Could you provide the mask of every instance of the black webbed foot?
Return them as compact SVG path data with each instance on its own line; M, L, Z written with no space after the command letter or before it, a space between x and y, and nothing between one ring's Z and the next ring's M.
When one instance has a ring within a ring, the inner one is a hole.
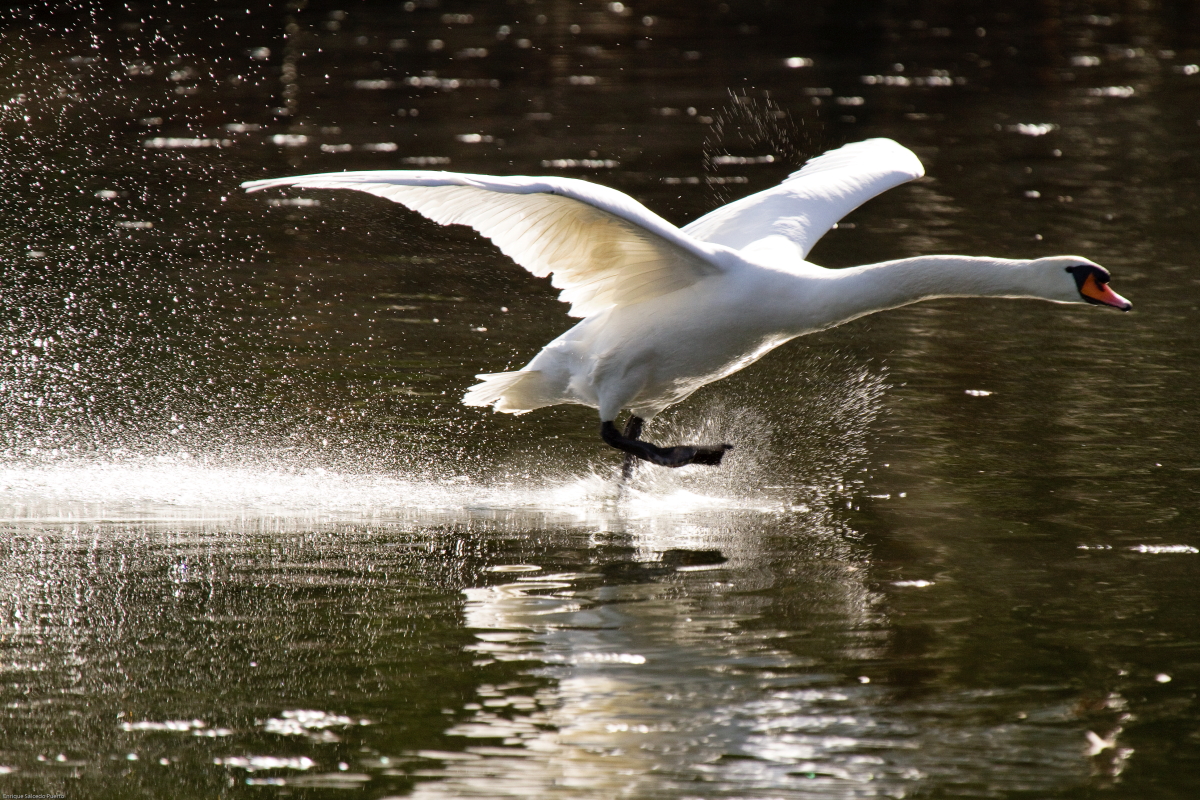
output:
M636 438L642 428L642 420L637 417L631 417L624 434L620 433L612 421L601 422L601 435L606 443L628 454L623 469L624 478L628 478L632 471L633 462L630 456L662 466L675 468L691 464L714 466L719 465L726 451L732 449L732 445L695 446L687 445L665 448L660 447Z
M697 452L692 456L691 463L712 466L719 466L725 453L734 447L728 444L722 444L714 446L700 446L692 448Z

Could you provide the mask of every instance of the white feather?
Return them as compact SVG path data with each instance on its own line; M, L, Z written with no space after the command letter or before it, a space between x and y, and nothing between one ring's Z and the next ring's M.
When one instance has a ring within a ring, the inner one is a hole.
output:
M559 298L571 305L569 315L583 318L615 305L630 305L679 290L721 270L712 260L718 249L681 234L677 228L617 190L572 179L514 177L507 178L424 171L371 171L321 174L243 183L249 191L285 186L362 191L398 202L441 224L464 224L492 240L506 255L538 277L552 276L552 285L562 290Z
M703 241L724 245L748 253L789 254L795 261L804 259L818 240L840 219L866 201L886 190L924 175L924 168L913 153L890 139L876 138L846 145L810 160L781 184L721 207L685 226L683 232Z

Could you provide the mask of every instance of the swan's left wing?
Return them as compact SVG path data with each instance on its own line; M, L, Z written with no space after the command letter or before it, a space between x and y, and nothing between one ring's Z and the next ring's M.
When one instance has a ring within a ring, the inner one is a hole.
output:
M890 139L876 138L846 145L812 159L778 186L741 199L717 209L687 225L681 230L695 238L751 253L756 250L770 250L803 259L821 237L840 219L866 201L886 190L924 175L924 168L914 153Z
M540 278L552 274L552 284L561 290L560 299L571 304L570 315L584 317L614 305L630 305L690 286L702 278L721 272L712 259L723 249L695 240L620 191L581 180L550 177L497 177L444 172L387 170L319 174L245 182L248 191L287 186L324 189L350 189L370 193L402 204L441 224L466 224L493 241L508 256Z

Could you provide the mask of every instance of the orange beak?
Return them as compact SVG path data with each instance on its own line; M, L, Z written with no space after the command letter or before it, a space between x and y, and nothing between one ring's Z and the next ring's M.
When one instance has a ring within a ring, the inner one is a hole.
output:
M1132 307L1132 303L1111 290L1107 284L1102 284L1097 281L1095 275L1091 274L1086 279L1080 290L1081 294L1091 302L1116 308L1123 311L1129 311Z

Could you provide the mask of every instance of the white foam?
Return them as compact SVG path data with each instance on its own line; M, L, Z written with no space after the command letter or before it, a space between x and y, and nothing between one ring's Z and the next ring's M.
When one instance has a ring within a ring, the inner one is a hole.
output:
M91 519L216 519L251 516L284 517L308 520L331 518L384 518L442 511L534 510L561 513L579 521L607 516L619 506L622 516L651 517L718 509L771 510L784 508L784 501L772 502L760 495L742 499L731 493L690 490L674 486L634 488L623 494L614 479L594 474L550 480L536 478L504 479L483 483L465 476L441 477L340 473L317 469L279 469L224 467L179 460L130 463L61 463L38 465L13 465L0 468L0 520L77 521Z

